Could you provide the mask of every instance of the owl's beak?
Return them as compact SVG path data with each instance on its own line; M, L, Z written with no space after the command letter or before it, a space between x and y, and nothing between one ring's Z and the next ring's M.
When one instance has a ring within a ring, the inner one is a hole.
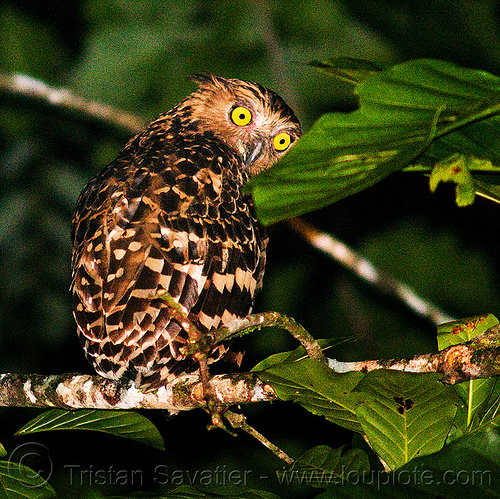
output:
M250 168L260 155L262 151L262 142L260 141L255 143L255 145L252 150L250 147L246 155L245 162L247 168Z

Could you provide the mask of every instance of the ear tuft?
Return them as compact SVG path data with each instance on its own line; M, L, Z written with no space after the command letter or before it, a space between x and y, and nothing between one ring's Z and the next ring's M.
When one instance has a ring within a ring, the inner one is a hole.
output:
M229 81L228 79L211 74L203 73L196 73L189 76L189 80L199 84L201 86L210 86L225 87L229 86Z
M212 75L203 73L196 73L188 76L189 80L199 84L200 85L210 83L212 80Z

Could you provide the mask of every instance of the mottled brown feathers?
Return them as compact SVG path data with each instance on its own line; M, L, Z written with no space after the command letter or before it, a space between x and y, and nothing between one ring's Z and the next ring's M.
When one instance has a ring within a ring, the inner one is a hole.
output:
M256 84L210 76L194 76L200 88L129 141L113 162L88 183L78 200L73 219L73 280L74 312L80 338L87 356L99 374L109 378L131 377L141 389L155 389L181 373L197 368L194 363L180 354L179 349L187 339L186 332L171 318L168 306L156 297L159 291L166 290L179 302L201 330L207 331L251 312L256 289L260 286L264 269L267 237L263 228L258 224L250 198L242 194L241 187L250 176L271 166L283 152L273 148L273 136L282 132L289 134L293 143L300 135L300 127L293 113L279 96ZM231 120L231 112L238 105L251 111L252 121L246 126L236 126ZM225 350L221 347L212 357L217 359Z

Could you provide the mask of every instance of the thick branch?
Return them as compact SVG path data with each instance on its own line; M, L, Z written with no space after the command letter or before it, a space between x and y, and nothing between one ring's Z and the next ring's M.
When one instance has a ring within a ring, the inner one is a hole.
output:
M0 406L37 407L55 407L71 409L87 408L96 409L137 409L141 408L164 409L173 414L205 406L204 390L198 374L193 373L180 376L170 384L148 393L137 390L131 382L123 383L96 376L73 374L47 375L0 374ZM361 371L366 372L377 369L386 369L417 373L443 373L442 381L449 384L500 375L500 324L465 343L451 346L439 352L406 359L378 360L355 362L342 362L327 358L328 366L335 372ZM274 401L278 398L272 387L262 382L255 373L217 375L210 379L210 385L217 402L224 406L249 403ZM304 338L301 327L289 318L270 312L241 319L217 331L221 339L265 325L277 324L293 332L310 351L311 357L323 361L316 351L315 342L309 343L308 335Z
M70 409L137 409L144 408L163 409L172 414L204 406L202 385L197 374L182 375L170 384L155 391L147 393L140 392L131 383L123 383L96 376L72 374L49 375L1 374L0 379L0 406L35 407L54 407ZM278 400L273 388L261 382L253 372L244 374L220 375L211 378L211 384L215 395L222 405L229 405Z

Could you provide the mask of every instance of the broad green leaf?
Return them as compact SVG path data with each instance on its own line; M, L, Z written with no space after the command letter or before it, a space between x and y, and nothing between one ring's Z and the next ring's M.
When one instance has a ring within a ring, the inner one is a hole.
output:
M323 488L335 483L340 483L346 475L351 472L359 473L368 472L370 468L368 457L365 452L359 449L351 449L347 451L342 447L334 449L324 445L320 445L311 449L295 461L290 469L278 473L279 483L298 484Z
M136 412L130 411L82 410L68 411L61 409L52 409L41 414L21 428L15 435L24 435L47 431L62 430L88 430L101 432L130 439L163 450L165 449L163 440L157 428L146 418Z
M427 492L431 492L440 497L456 499L469 499L473 497L500 497L500 428L491 425L482 431L470 434L458 439L446 446L439 452L428 456L415 458L398 471L420 478L412 481L412 487Z
M355 407L363 399L363 395L358 393L352 393L353 389L359 382L363 378L364 374L356 372L341 374L335 373L325 365L314 359L307 358L300 361L276 365L257 373L260 379L272 386L281 400L290 400L295 401L314 414L323 416L327 419L339 425L357 432L363 432L356 416Z
M472 432L476 432L492 426L500 426L500 380L499 376L485 380L474 380L484 382L481 384L472 383L472 390L467 390L468 384L465 382L459 385L455 386L461 397L454 423L451 431L447 438L447 443L450 443L456 439ZM472 396L468 397L471 392Z
M363 109L344 115L337 113L323 115L290 151L271 169L255 177L247 184L247 188L252 190L260 220L266 225L322 207L353 194L370 186L409 163L427 147L435 132L435 124L441 111L428 115L422 123L406 123L394 122L379 123L376 118L376 111Z
M363 392L371 396L370 400L360 403L356 408L356 414L370 444L385 463L392 469L397 469L416 456L428 454L441 449L453 422L456 410L456 394L452 387L443 385L438 382L440 376L436 374L415 374L392 371L372 371L355 387L355 392Z
M294 147L274 167L252 179L249 184L255 199L259 216L266 225L319 208L370 186L391 173L412 163L428 148L432 141L446 135L451 136L460 128L500 112L500 79L486 72L462 68L450 63L425 59L406 62L367 77L356 88L360 108L350 114L333 113L322 116ZM454 150L444 156L440 154L437 158L442 159L460 151ZM474 156L484 160L491 159L482 153Z
M497 382L497 378L470 380L459 384L454 387L465 404L466 414L466 418L461 418L462 424L457 427L461 432L465 432L470 426L475 416L482 418L485 412L489 412L489 407L485 405L491 394ZM438 346L441 351L450 346L466 342L499 323L498 319L492 314L467 318L438 326ZM465 423L465 427L461 426Z
M0 499L41 499L57 497L52 487L39 475L35 471L20 463L8 461L0 461Z
M492 327L500 323L498 320L493 314L485 314L485 315L470 317L439 325L437 331L438 349L442 350L456 344L464 343L485 332Z
M325 499L332 498L395 499L433 499L437 497L445 499L500 498L500 429L493 426L458 439L438 452L425 456L415 458L394 472L387 473L376 470L367 474L348 473L340 486L331 486L316 498Z
M470 424L465 428L470 432L480 430L490 425L500 426L500 379L498 376L493 379L484 381L493 381L493 385L490 391L489 397L484 402L474 413ZM491 388L489 384L487 388Z

